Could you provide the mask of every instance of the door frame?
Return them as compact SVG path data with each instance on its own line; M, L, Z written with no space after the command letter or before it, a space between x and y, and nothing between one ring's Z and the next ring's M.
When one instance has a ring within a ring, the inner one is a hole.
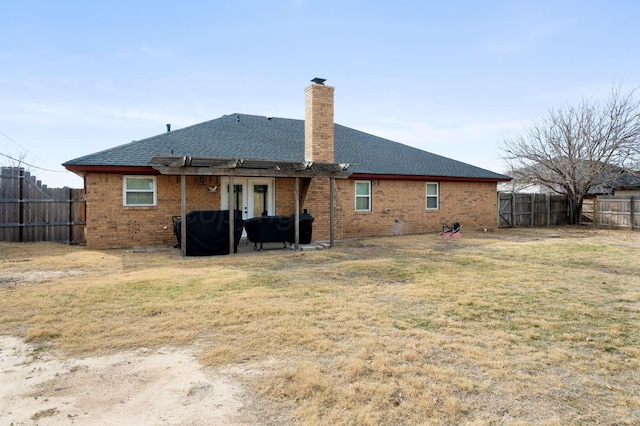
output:
M251 177L233 177L233 186L242 186L242 197L240 209L244 220L254 217L254 208L253 185L267 185L267 213L272 216L275 215L275 178ZM229 177L221 177L221 209L225 210L229 209L228 189Z

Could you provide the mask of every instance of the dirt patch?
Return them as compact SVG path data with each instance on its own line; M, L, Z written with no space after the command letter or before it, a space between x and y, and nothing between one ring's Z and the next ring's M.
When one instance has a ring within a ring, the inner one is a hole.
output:
M75 276L83 275L87 273L86 271L76 270L65 271L55 270L41 270L39 271L33 270L31 271L20 271L0 272L0 288L11 288L19 284L36 284L57 279Z
M213 373L203 368L189 350L162 349L154 351L143 349L106 356L83 358L57 359L16 338L0 336L0 417L6 425L69 425L120 425L125 418L129 424L199 425L207 424L243 425L242 416L243 403L241 399L244 390L232 376L222 373Z

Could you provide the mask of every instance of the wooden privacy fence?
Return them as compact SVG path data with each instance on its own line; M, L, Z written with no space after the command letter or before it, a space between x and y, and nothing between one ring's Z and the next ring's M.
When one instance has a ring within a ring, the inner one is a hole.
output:
M590 223L598 226L640 229L640 197L630 196L598 196L597 198L584 200L582 213L583 223Z
M85 194L83 189L61 188L48 188L23 168L13 167L1 167L0 172L0 241L11 242L31 242L48 241L61 242L69 244L80 244L85 242L84 236L85 214Z
M550 225L567 225L570 211L570 202L567 196L544 194L530 193L498 192L498 220L500 228L519 227L552 226Z

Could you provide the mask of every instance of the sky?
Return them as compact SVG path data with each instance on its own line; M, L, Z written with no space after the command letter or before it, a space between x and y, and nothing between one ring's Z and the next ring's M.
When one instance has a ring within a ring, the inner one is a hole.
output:
M104 1L40 0L0 1L0 165L11 166L20 158L28 171L50 187L83 187L83 180L60 165L72 159L165 132L169 122L173 130L234 113L304 119L304 89L315 76L335 87L335 119L336 123L500 173L507 171L499 147L503 141L525 131L531 121L543 117L550 108L579 102L581 98L605 98L615 86L631 89L640 85L640 0L435 1L263 0L114 0Z

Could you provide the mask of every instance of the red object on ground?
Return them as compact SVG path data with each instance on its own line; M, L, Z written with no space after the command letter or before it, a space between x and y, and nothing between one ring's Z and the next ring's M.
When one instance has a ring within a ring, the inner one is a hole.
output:
M462 237L461 232L457 231L459 232L443 232L439 235L443 238L460 238Z

